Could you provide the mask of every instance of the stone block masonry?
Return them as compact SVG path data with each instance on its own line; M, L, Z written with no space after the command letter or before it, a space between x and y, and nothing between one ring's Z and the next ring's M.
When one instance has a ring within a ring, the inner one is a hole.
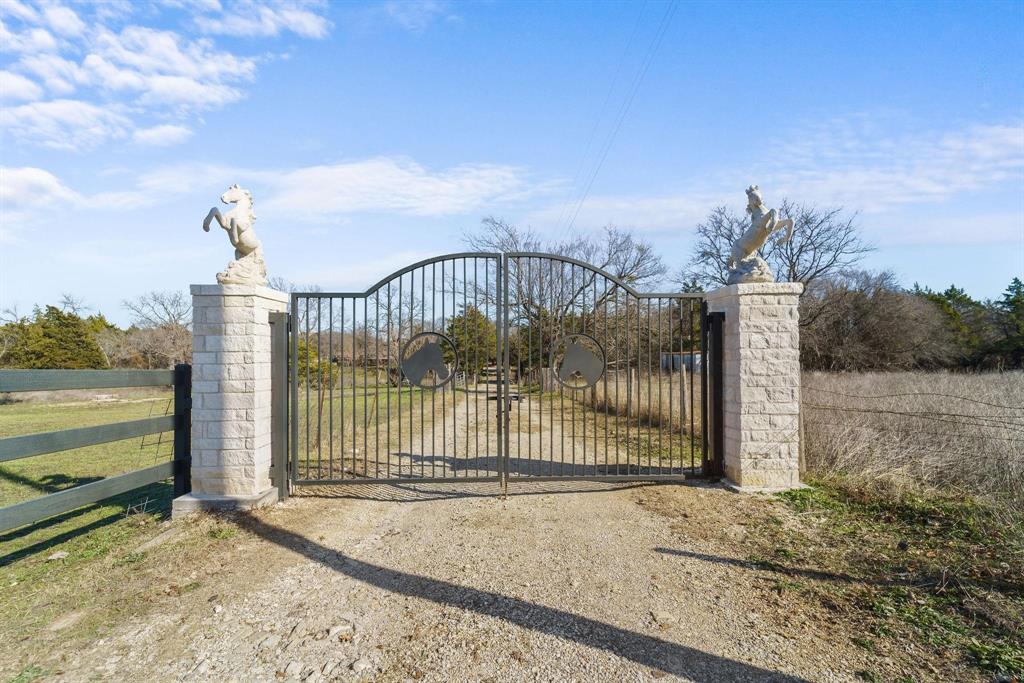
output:
M725 312L723 356L724 412L724 467L726 478L742 491L781 491L799 486L799 421L800 399L799 321L798 304L804 286L799 283L746 283L726 286L707 294L708 310Z
M271 486L269 475L271 461L271 340L270 313L287 310L288 295L265 287L245 285L192 285L193 315L192 404L192 493L174 500L172 514L177 515L201 509L244 509L275 502L277 490Z

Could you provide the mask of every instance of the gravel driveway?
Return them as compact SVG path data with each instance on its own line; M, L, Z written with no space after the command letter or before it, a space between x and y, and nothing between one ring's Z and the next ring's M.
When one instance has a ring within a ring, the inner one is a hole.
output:
M65 680L224 680L635 681L666 678L700 681L852 680L860 657L844 636L829 634L827 616L779 615L756 584L756 574L724 553L741 551L742 526L723 522L751 507L774 504L709 487L524 482L502 501L490 484L435 485L409 484L328 489L240 519L245 530L232 551L191 573L203 587L157 604L146 615L126 621L88 651L63 655L60 667ZM670 505L683 527L665 517L664 505Z

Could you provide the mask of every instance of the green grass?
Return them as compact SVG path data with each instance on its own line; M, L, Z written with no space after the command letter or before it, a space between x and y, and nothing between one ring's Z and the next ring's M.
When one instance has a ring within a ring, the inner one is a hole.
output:
M109 476L147 467L171 459L173 436L168 432L6 462L0 465L0 507L93 481ZM168 393L153 400L134 400L130 402L112 402L78 401L71 403L51 403L17 402L0 405L0 437L4 437L121 422L172 413L172 399Z
M815 571L847 577L842 585L822 583L815 587L818 596L826 602L847 604L868 622L873 639L861 638L854 642L873 652L909 637L933 653L950 653L988 675L1024 676L1024 531L992 509L968 497L929 496L868 490L833 480L778 495L814 525L813 533L784 539L785 554L776 552L776 560L760 562L759 567L786 572L789 559Z

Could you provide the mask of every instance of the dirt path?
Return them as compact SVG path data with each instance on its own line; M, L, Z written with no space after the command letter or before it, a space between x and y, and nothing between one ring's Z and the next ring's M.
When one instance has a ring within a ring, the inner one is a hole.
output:
M524 482L501 501L486 484L369 486L321 491L337 497L294 498L282 506L239 519L245 531L222 556L212 555L181 580L198 586L195 590L158 598L144 616L128 619L84 651L55 650L46 667L66 680L321 680L542 681L580 680L641 681L671 676L693 681L852 680L863 655L843 636L829 632L828 615L782 615L755 573L734 558L742 549L741 515L762 513L773 501L746 498L714 488Z

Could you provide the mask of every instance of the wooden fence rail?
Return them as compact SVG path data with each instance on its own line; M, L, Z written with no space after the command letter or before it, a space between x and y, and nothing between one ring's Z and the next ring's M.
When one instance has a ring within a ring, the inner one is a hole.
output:
M175 498L190 491L191 366L182 363L173 370L0 370L0 393L84 389L174 385L174 415L89 427L9 437L0 439L0 462L7 461L174 430L174 455L171 461L56 492L0 509L0 532L22 526L173 477Z

